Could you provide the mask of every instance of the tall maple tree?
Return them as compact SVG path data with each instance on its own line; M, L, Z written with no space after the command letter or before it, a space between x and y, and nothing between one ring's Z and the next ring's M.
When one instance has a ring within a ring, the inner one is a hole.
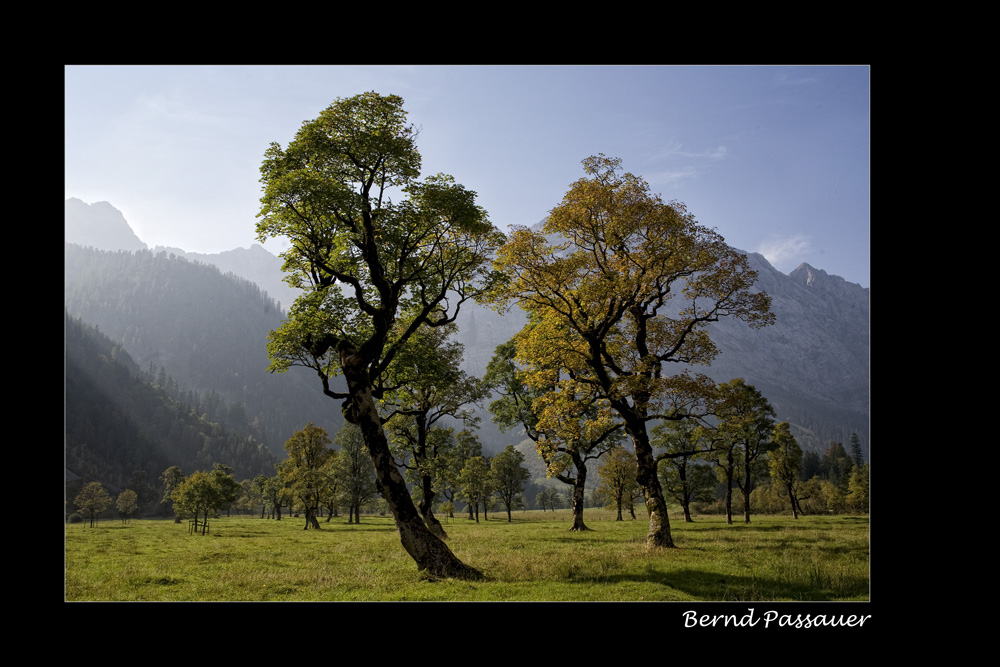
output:
M673 547L666 507L648 430L650 421L683 418L705 412L715 385L706 377L686 372L672 375L664 370L667 364L708 364L717 353L706 326L726 316L742 320L757 328L773 322L768 295L752 288L756 277L745 256L728 246L717 232L699 225L681 203L664 203L641 178L622 171L620 160L600 155L583 160L586 177L575 182L538 232L515 227L494 263L507 276L507 283L493 295L501 308L516 303L529 313L531 324L516 337L517 358L535 386L554 386L565 382L585 384L616 413L633 445L638 468L637 481L642 489L650 519L647 544L658 547Z
M315 371L326 395L342 402L345 420L359 427L376 471L376 482L393 515L402 544L419 568L435 576L477 577L481 573L460 561L425 525L394 462L378 408L398 355L418 330L453 323L463 303L476 296L490 281L489 259L503 239L476 201L476 194L445 174L420 179L421 158L415 143L417 131L407 121L402 99L372 92L337 100L315 120L306 122L285 149L275 142L267 151L261 167L263 192L257 227L258 239L285 238L291 247L282 254L288 284L306 291L293 305L284 324L270 335L268 348L273 372L300 365ZM347 389L338 389L331 380L343 375Z

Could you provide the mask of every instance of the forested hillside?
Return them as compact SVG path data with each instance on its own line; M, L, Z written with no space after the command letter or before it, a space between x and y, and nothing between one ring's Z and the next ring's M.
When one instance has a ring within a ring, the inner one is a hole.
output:
M268 373L267 336L283 319L274 301L251 282L230 274L223 275L218 268L151 251L113 252L66 244L65 265L65 300L67 314L96 327L128 353L143 372L170 375L182 391L190 391L211 401L220 400L232 406L228 424L246 423L245 432L274 453L281 454L283 443L296 430L311 422L336 433L343 421L335 405L318 391L306 372Z
M216 462L231 466L239 479L273 472L275 457L263 445L252 437L218 424L218 415L227 412L227 406L216 397L208 408L217 412L214 418L207 413L205 401L192 392L181 392L172 378L162 373L155 379L141 369L120 345L91 327L67 315L65 319L66 362L65 371L65 450L67 478L75 476L123 488L136 471L145 471L146 479L154 482L168 466L177 465L187 472L210 468Z

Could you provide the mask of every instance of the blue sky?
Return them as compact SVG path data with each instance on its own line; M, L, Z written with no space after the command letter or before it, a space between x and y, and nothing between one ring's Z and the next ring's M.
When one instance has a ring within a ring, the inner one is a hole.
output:
M716 228L733 247L763 253L776 268L788 273L802 262L870 287L870 69L863 66L70 66L65 68L65 195L88 202L107 201L120 210L143 242L199 252L217 252L254 244L260 191L258 166L270 141L287 144L304 121L313 119L335 99L371 90L402 96L411 122L418 127L424 175L446 172L474 191L497 227L535 224L560 202L569 185L583 176L581 160L597 153L622 158L624 169L645 178L665 200L681 200L702 224ZM276 253L283 249L273 240L264 246Z

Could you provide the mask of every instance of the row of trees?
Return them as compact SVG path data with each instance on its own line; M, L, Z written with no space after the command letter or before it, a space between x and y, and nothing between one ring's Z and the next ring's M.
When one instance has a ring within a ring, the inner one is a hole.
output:
M764 463L750 434L753 418L738 418L735 393L729 406L709 377L692 372L668 373L665 368L709 363L717 353L706 327L726 316L759 328L773 322L769 296L753 288L756 277L744 255L729 247L715 231L704 228L677 202L664 203L641 178L622 172L620 161L600 155L583 160L586 177L575 182L539 232L517 226L507 238L491 225L475 194L444 174L420 179L420 156L400 98L371 92L338 101L303 126L286 147L272 143L261 166L262 198L256 233L262 242L280 236L290 245L283 255L288 284L305 290L268 343L272 372L304 366L318 377L325 395L339 402L346 421L359 428L374 468L377 488L392 512L402 545L420 568L435 576L478 577L482 573L459 560L446 545L444 532L433 518L431 497L443 489L445 475L430 463L442 433L434 434L420 381L436 374L437 353L464 304L473 298L504 311L516 304L528 314L528 322L491 369L502 399L492 413L505 428L523 427L536 444L550 475L583 489L587 460L611 449L616 438L629 439L650 524L647 542L650 547L673 547L651 428L657 424L697 419L701 428L716 428L711 451L733 451L729 478L749 499L753 493L753 468ZM404 464L421 499L418 509L398 468ZM731 408L734 416L712 424L720 404ZM435 390L462 385L457 375L432 385ZM331 380L343 375L347 389L337 389ZM686 458L685 452L671 452L662 460ZM465 391L457 409L475 399Z
M749 522L752 507L762 512L790 511L795 519L800 514L850 511L868 513L869 464L863 461L858 447L856 463L837 457L843 446L833 442L822 460L832 462L817 473L805 465L806 458L786 422L774 423L765 402L760 402L759 423L750 431L739 428L740 438L731 437L735 425L723 423L707 428L692 421L669 422L654 428L652 441L658 456L660 481L665 492L683 511L685 522L691 522L693 507L710 512L719 505L731 525L735 508L742 512L745 522ZM634 479L635 463L626 452L615 451L600 468L601 485L596 493L610 505L617 507L619 521L623 509L632 510L632 500L640 491ZM740 492L739 503L735 502L733 488ZM739 391L755 392L752 387L746 386ZM743 419L744 428L755 421ZM742 385L728 382L729 389ZM842 473L845 465L851 468L847 474Z
M118 512L123 524L127 524L138 508L138 496L135 491L128 489L123 490L113 502L110 493L97 481L85 485L74 499L74 503L77 508L89 521L90 527L94 527L101 514L114 504Z

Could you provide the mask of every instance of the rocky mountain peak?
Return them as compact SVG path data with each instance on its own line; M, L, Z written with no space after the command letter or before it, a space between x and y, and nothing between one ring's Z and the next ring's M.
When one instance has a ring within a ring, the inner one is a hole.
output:
M68 198L65 203L65 242L87 245L103 250L145 250L148 246L138 238L120 211L105 201L88 204L77 198Z

